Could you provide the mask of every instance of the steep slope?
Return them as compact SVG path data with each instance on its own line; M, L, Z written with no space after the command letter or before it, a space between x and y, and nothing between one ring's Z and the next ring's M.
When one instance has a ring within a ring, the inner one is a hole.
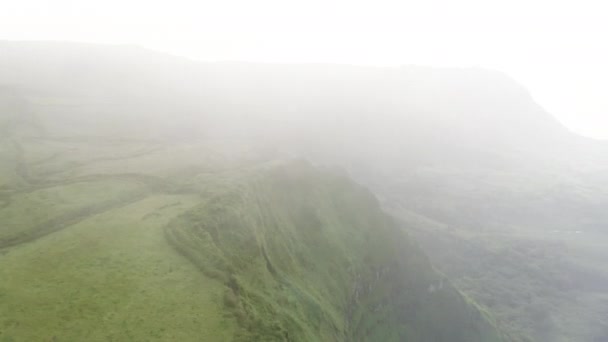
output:
M486 316L434 271L425 256L381 210L371 194L343 177L317 171L307 163L240 162L239 167L210 163L203 172L189 170L190 163L171 165L181 176L163 176L167 155L153 150L146 152L146 171L159 177L150 185L148 174L121 174L113 160L96 162L84 153L75 165L94 165L97 175L74 177L69 168L48 179L42 162L40 174L30 184L12 188L6 207L0 208L0 304L0 338L7 341L34 340L103 340L107 339L207 341L410 341L500 341L498 334ZM49 153L56 156L52 164L77 157L68 153L81 144L71 141L66 147L59 144ZM125 158L119 167L137 166L141 153ZM129 143L112 144L117 154L130 147ZM181 146L164 145L175 154ZM29 154L31 146L25 143L24 153ZM104 150L104 142L96 150Z
M167 226L167 235L171 243L198 266L207 276L220 280L225 284L224 305L237 320L240 329L237 335L237 341L497 341L499 337L483 316L454 289L447 279L435 273L423 253L412 243L392 220L384 214L371 194L343 178L321 173L306 164L297 163L266 171L189 211Z

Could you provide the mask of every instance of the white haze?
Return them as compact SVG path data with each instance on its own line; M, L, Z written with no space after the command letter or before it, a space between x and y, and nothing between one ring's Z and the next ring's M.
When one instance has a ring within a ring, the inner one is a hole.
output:
M323 62L370 65L418 64L440 66L481 66L506 72L531 90L536 100L571 129L587 136L608 138L608 97L604 94L608 77L608 45L605 35L608 30L607 11L603 2L579 1L520 0L502 1L471 0L459 1L329 1L325 0L289 1L281 0L174 1L168 2L111 0L99 1L49 0L4 1L0 6L0 39L15 40L61 40L119 44L134 44L200 60L239 60L261 62Z

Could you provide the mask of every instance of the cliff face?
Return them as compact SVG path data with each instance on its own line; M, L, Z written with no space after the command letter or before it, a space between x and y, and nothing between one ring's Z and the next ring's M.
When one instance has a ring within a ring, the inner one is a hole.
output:
M373 196L366 190L344 178L318 171L305 163L294 163L261 172L186 213L168 225L167 236L173 246L192 261L207 275L225 283L224 304L227 311L236 318L239 328L237 340L253 341L499 341L497 333L485 317L456 291L447 279L437 274L421 251L390 218L383 213Z

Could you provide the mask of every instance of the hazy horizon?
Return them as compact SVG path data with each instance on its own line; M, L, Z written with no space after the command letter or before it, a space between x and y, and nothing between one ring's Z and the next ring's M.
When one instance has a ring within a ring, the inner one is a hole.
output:
M602 3L589 1L583 2L518 1L505 3L472 0L456 3L437 1L407 4L389 1L372 4L364 1L332 1L282 2L271 0L253 3L237 0L218 3L203 3L184 1L169 5L131 1L86 2L26 0L7 4L0 15L0 39L11 40L71 41L93 43L132 44L201 61L231 60L235 61L280 63L328 63L383 66L390 65L477 66L505 72L528 88L538 102L574 132L594 138L608 138L608 102L602 92L608 70L604 63L608 54L602 35L608 27L602 16Z

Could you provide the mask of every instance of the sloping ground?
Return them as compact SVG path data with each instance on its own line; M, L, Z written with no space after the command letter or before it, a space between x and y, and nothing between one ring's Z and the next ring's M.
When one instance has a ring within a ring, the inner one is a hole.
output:
M201 106L199 88L184 101L182 86L167 92L167 82L140 77L158 68L155 62L150 70L124 78L131 86L115 79L114 67L109 68L104 82L94 75L78 81L52 73L42 82L30 64L23 68L2 64L6 82L18 85L13 89L0 90L0 138L0 237L5 243L0 248L0 341L101 341L106 340L163 341L494 341L499 339L484 315L433 270L426 258L392 221L383 214L371 194L342 178L318 172L306 165L250 167L252 154L233 141L250 134L264 141L268 121L252 123L237 115L271 111L283 113L286 106L265 106L264 101L274 102L283 95L266 91L266 100L257 103L260 94L246 91L257 106L234 102L231 90L226 92L227 122L191 124L187 116L214 108L215 91L210 92ZM337 109L346 113L363 106L350 103L355 96L347 96ZM218 146L197 143L201 132L219 140ZM93 57L85 70L97 70L101 60ZM294 131L272 126L267 127L291 138ZM325 117L325 111L303 105L306 115L311 109ZM174 84L182 84L184 77L172 77ZM142 91L156 85L156 92ZM117 62L116 66L135 69Z
M463 298L445 278L435 273L424 255L382 211L371 194L344 178L318 171L307 163L262 162L241 146L198 144L165 144L160 149L154 144L126 141L33 138L15 134L7 143L12 154L2 157L5 167L20 179L7 182L0 195L0 341L103 341L108 340L165 341L499 341L495 328L474 305Z
M4 245L0 250L0 341L74 341L79 340L200 341L500 341L489 320L449 284L448 280L434 272L426 258L393 221L382 212L372 194L342 177L318 171L308 164L272 162L218 172L207 172L181 181L179 186L162 186L163 181L150 176L112 175L48 181L36 179L36 185L23 185L8 196L8 204L0 210Z
M509 333L509 340L520 342L540 341L555 342L582 341L605 341L608 337L608 317L606 309L608 302L608 269L604 263L598 261L607 259L606 238L602 233L583 231L546 230L494 231L489 230L481 234L455 228L450 225L400 209L395 211L406 227L411 228L410 232L430 255L434 265L448 276L459 289L493 314L498 328Z
M371 194L346 179L318 172L308 165L297 163L263 171L182 215L167 226L167 237L173 246L192 261L207 276L224 283L223 306L238 322L236 341L498 341L499 337L483 315L460 295L446 279L434 272L426 258L393 221L382 212Z
M223 318L221 305L222 284L205 276L175 252L165 241L162 228L171 218L195 204L198 199L194 196L172 195L156 195L137 202L90 217L54 233L0 252L0 341L229 341L234 330L232 320Z
M6 188L17 185L22 183L22 179L16 174L15 167L17 159L17 154L14 147L13 143L8 139L2 139L0 136L0 161L2 161L0 164L0 191L4 188ZM2 206L1 198L0 198L0 206ZM0 196L3 194L0 192Z
M12 196L8 199L5 207L0 210L0 248L4 248L35 239L69 225L94 214L122 206L128 203L139 199L146 195L147 191L141 184L112 179L111 180L73 183L65 185L59 185L30 192L23 192Z

